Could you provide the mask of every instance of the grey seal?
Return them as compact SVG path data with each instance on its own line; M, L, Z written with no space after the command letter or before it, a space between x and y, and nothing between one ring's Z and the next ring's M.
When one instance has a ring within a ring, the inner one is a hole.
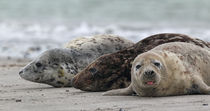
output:
M125 48L132 46L134 43L129 40L123 38L119 36L111 35L95 35L97 36L77 38L77 39L71 41L64 46L67 48L56 49L52 49L48 50L43 53L37 58L23 68L19 73L19 74L23 79L34 82L47 84L51 85L55 87L71 87L71 79L79 72L83 69L94 60L99 57L105 54L116 52Z

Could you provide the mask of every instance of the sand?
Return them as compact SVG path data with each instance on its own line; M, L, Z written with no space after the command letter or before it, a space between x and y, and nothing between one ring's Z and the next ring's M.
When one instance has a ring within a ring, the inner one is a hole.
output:
M179 111L177 110L184 111L210 111L210 95L190 95L182 96L162 97L158 97L154 98L150 97L126 96L102 96L102 92L86 92L73 88L54 88L50 86L43 84L35 83L24 80L18 75L18 71L26 64L29 62L28 60L0 59L0 111L61 111L170 111Z

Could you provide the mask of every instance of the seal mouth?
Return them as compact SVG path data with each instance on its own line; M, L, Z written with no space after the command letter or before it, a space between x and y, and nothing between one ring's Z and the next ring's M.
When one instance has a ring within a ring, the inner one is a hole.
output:
M149 86L157 84L156 83L156 81L147 81L145 82L144 83L144 84Z

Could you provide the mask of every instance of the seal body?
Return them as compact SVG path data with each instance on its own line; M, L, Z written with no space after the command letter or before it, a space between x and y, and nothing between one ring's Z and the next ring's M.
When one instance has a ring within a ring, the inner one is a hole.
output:
M175 43L167 43L159 46L155 48L136 57L132 65L131 73L132 81L129 87L125 89L121 89L109 91L104 94L107 95L121 95L132 94L132 91L136 93L137 95L142 96L172 96L176 95L197 94L210 94L210 68L209 70L210 64L210 51L206 49L200 47L189 43L173 42Z
M162 34L158 34L150 36L140 41L131 47L125 49L121 51L115 53L109 54L104 55L94 61L83 70L75 76L72 82L74 87L85 91L105 91L113 89L123 88L127 87L130 83L131 79L131 75L130 75L132 63L136 56L140 54L148 51L154 48L155 47L165 43L176 42L183 42L187 43L194 44L205 49L209 49L210 47L210 43L197 39L189 37L189 36L181 34L168 33L164 33Z
M27 80L35 82L48 84L53 86L56 87L60 87L71 86L71 79L79 72L83 69L94 60L99 57L105 54L116 52L125 48L132 46L134 43L121 37L113 35L97 35L92 37L86 38L84 37L73 40L66 44L64 49L52 49L48 50L43 53L37 58L30 63L22 69L19 73L21 77Z

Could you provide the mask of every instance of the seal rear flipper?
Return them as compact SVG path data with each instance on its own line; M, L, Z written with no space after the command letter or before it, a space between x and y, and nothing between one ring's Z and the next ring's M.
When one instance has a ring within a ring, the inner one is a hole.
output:
M111 90L104 93L103 92L103 96L125 96L132 95L134 92L132 88L132 85L130 85L126 88L120 89Z

